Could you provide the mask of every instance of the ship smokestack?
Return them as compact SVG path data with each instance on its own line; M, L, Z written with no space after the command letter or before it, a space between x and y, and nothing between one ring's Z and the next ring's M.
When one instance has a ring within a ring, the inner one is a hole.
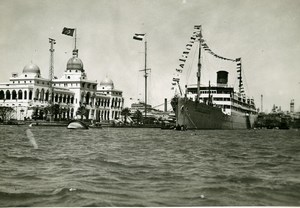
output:
M167 112L167 98L165 98L164 101L164 112Z
M228 72L226 71L218 71L217 74L217 86L223 86L223 87L227 86L228 82Z

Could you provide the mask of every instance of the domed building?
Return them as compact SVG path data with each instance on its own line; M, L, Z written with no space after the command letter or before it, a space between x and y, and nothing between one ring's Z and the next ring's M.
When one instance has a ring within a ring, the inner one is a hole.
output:
M19 120L30 119L47 119L47 109L51 106L55 105L58 109L54 117L55 120L77 119L82 117L100 122L109 122L119 117L123 108L124 100L122 96L122 91L114 89L114 84L112 80L107 77L100 82L99 89L97 81L87 79L82 60L78 56L78 50L73 50L73 56L68 61L62 77L58 79L55 76L52 80L42 77L40 67L32 62L23 67L22 74L12 73L8 83L0 83L0 107L5 106L14 108L15 112L12 118ZM79 109L84 108L86 113L82 116ZM55 68L55 71L60 70Z
M46 110L50 103L54 104L59 103L61 111L64 111L60 115L56 115L57 119L69 118L73 116L74 108L73 103L75 93L65 88L51 87L51 80L42 77L40 67L34 63L30 63L25 66L21 74L16 73L12 73L12 77L10 78L8 83L0 83L0 107L5 106L14 108L16 114L11 117L18 120L22 120L35 118L46 119Z
M114 88L114 84L112 80L110 78L106 77L105 79L100 82L99 88L97 91L97 95L100 96L102 95L102 99L100 99L98 104L100 105L98 106L106 107L104 106L110 107L109 110L103 109L99 112L98 113L100 114L96 114L96 116L103 120L112 120L117 119L121 117L121 112L123 108L124 103L124 99L122 96L122 91ZM110 98L108 99L103 99L104 98Z
M72 70L84 72L83 66L83 62L78 57L74 56L75 57L70 58L67 63L66 71L70 70L68 71L71 71Z
M104 90L103 89L109 90L114 89L114 84L112 80L110 78L106 77L105 79L100 82L100 89Z
M23 74L31 74L40 75L40 69L36 64L30 63L31 64L27 64L23 69Z

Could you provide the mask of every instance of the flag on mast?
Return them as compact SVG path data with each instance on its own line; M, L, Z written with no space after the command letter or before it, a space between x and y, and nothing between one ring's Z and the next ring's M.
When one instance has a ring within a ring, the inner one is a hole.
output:
M62 33L63 34L70 36L72 36L72 38L75 30L74 28L68 28L64 27Z
M133 39L141 41L144 39L145 34L138 34L136 33L133 37Z

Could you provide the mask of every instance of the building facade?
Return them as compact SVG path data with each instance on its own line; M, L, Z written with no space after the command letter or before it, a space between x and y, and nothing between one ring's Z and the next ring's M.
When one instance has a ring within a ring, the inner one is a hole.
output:
M94 120L100 122L108 122L120 117L124 104L123 91L115 89L113 81L106 77L99 85L96 81L88 80L84 68L83 63L76 52L73 51L73 56L68 60L66 68L62 77L60 78L47 79L42 76L39 67L32 63L25 66L21 74L13 73L8 83L0 83L0 106L12 107L14 111L11 118L19 120L30 119L36 117L46 119L46 111L47 107L55 105L58 109L55 118L60 120L67 119L79 119L82 115L77 110L84 108L85 110L84 118Z

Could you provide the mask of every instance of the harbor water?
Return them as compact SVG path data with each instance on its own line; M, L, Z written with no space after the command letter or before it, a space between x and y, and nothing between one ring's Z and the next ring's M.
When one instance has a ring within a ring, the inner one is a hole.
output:
M179 131L155 129L129 128L111 128L80 130L69 130L63 127L30 127L24 126L0 126L0 206L124 206L279 206L300 206L300 132L294 129L288 130L215 130Z

